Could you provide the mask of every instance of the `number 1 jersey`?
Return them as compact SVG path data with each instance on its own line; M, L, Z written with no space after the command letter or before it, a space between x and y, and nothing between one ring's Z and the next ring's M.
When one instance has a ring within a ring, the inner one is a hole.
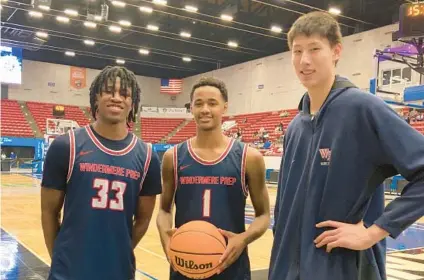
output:
M176 190L175 197L176 210L175 219L175 224L177 228L186 223L195 220L203 220L213 224L218 228L235 233L241 233L245 231L245 209L248 192L248 184L245 173L246 167L246 156L248 146L238 141L231 139L225 151L214 161L207 161L199 157L194 151L189 140L174 147L174 173ZM208 279L225 280L231 279L246 280L250 279L250 264L246 249L234 263L223 272ZM171 280L189 279L176 272L171 270Z
M113 280L120 279L125 280L134 279L135 269L135 260L132 247L132 237L133 217L136 212L138 200L151 159L152 153L151 146L144 143L131 133L127 138L129 144L119 150L113 150L104 146L97 135L90 126L69 131L69 162L65 194L64 215L60 230L55 241L50 275L48 279L103 280Z

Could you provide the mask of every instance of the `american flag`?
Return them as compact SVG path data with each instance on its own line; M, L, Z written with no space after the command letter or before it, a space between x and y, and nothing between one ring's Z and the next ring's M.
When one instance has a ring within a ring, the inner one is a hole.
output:
M180 94L182 90L182 80L180 79L161 79L161 82L160 93L163 93L173 95Z

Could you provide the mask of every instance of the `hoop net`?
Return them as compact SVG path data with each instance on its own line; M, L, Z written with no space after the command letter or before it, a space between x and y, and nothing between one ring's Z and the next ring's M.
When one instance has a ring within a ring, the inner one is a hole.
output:
M66 133L71 129L74 129L79 127L78 123L72 120L60 119L52 119L48 118L47 120L46 118L46 132L44 135L44 147L43 158L45 158L47 152L49 147L53 141L57 136L62 135Z

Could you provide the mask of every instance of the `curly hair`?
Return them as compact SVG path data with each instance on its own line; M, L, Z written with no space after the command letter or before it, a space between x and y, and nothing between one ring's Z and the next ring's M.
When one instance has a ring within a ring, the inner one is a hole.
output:
M129 87L132 91L131 98L132 96L132 107L129 113L127 120L127 124L129 127L129 123L136 121L136 116L138 111L140 100L141 90L139 86L134 73L126 68L121 66L107 66L96 76L90 87L90 93L89 91L91 112L94 119L96 120L96 113L97 109L96 100L98 94L101 95L103 90L107 85L108 81L112 81L115 89L116 78L119 77L121 82L120 83L122 89L125 90Z
M190 94L190 101L193 101L193 97L194 93L197 88L205 86L209 86L217 88L221 93L222 96L226 103L227 101L228 103L228 92L225 83L218 79L211 77L205 77L203 78L202 78L194 85Z

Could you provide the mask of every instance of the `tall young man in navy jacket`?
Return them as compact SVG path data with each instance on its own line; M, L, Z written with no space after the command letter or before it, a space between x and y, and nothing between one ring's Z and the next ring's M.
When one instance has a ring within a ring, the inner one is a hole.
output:
M329 14L321 12L313 12L299 18L293 25L288 35L289 46L292 52L292 62L298 77L307 90L299 105L299 113L288 127L284 141L284 156L282 161L275 210L274 242L272 252L269 275L269 280L355 280L359 279L374 280L386 279L385 270L385 237L390 236L395 238L410 225L424 215L424 136L412 128L378 97L360 90L347 80L336 75L335 68L342 52L340 27ZM384 194L381 184L385 179L399 173L410 182L405 188L402 195L384 208Z

